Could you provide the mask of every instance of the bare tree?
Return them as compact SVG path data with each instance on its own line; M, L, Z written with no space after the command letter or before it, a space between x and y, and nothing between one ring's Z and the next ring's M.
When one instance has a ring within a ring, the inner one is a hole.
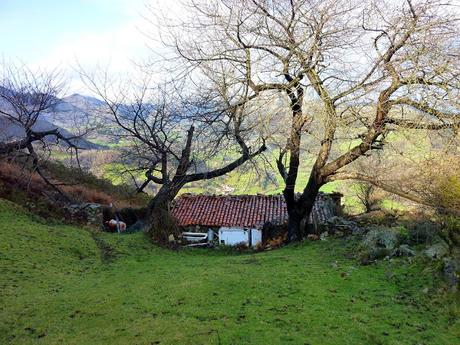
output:
M151 84L149 77L137 84L124 81L124 85L131 84L130 90L121 88L113 89L113 84L104 82L109 78L82 73L84 80L106 103L105 114L114 122L113 135L123 141L124 146L121 150L121 161L129 173L136 174L140 172L145 176L143 183L138 186L138 191L142 191L150 182L161 186L149 203L149 212L152 221L168 210L171 202L185 184L222 176L233 170L262 153L267 148L263 139L254 138L254 133L246 127L246 104L233 100L226 87L205 90L205 85L201 85L198 92L192 89L187 89L175 83L160 86ZM224 162L218 166L219 159Z
M289 240L300 239L306 234L300 222L309 216L320 188L328 182L344 179L371 180L367 173L344 169L358 159L384 147L387 134L399 128L436 130L449 128L454 129L459 127L459 58L458 21L449 3L436 0L414 1L410 0L392 1L297 0L269 1L216 0L212 1L191 1L184 4L186 10L180 19L164 16L158 19L163 29L162 40L188 70L207 70L209 74L218 73L217 65L226 64L235 72L234 83L242 85L247 99L254 99L276 91L286 102L291 118L290 132L277 160L277 166L285 184L284 193L289 215ZM308 181L299 196L295 191L302 155L302 138L313 134L320 137ZM345 141L350 147L344 152L339 149ZM151 6L152 14L157 10Z
M78 161L78 141L83 135L74 136L45 121L45 115L51 114L60 100L57 96L62 92L64 85L61 74L57 72L32 71L26 66L22 65L4 64L1 71L0 82L0 157L5 157L11 160L18 156L24 156L31 161L33 171L37 172L46 183L67 199L69 198L43 173L40 156L36 149L38 144L41 150L50 149L52 145L61 143L74 153Z
M379 202L382 200L378 197L376 197L376 193L377 189L373 184L364 182L359 182L356 186L356 195L359 201L362 205L366 213L380 209L379 208Z

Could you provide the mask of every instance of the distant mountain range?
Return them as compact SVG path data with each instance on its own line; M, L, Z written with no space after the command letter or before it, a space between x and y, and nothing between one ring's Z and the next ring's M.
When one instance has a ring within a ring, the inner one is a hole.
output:
M0 142L6 142L23 138L25 136L25 132L24 128L13 122L8 118L0 114ZM57 128L60 133L65 137L70 138L76 135L67 130L45 120L39 119L32 128L35 132L44 131L55 129ZM90 141L83 138L75 138L70 140L74 145L81 149L90 149L97 150L104 148L101 145L93 143ZM45 141L52 142L56 139L50 136L51 137L45 138ZM66 142L60 142L60 145L67 146Z
M89 118L93 118L100 109L104 106L104 102L93 97L75 94L57 100L56 104L53 109L42 113L33 127L34 131L44 131L57 128L61 134L67 137L71 137L79 134L78 131L83 124L87 122ZM4 115L0 115L0 141L8 141L20 139L25 136L25 130L19 125L13 122ZM85 138L72 139L72 142L81 149L102 149L104 146L96 144ZM11 106L5 100L0 97L0 109L7 112L12 110ZM13 92L0 86L0 92L4 93ZM54 137L47 140L53 141Z
M69 130L76 127L74 125L80 125L96 115L95 113L99 112L105 104L104 102L93 97L74 94L73 95L60 99L50 112L44 113L44 119L59 126Z

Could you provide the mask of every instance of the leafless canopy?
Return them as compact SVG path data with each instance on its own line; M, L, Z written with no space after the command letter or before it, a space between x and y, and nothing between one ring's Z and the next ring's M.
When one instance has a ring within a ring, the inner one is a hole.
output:
M245 104L234 100L225 87L205 91L204 86L198 92L191 88L186 89L183 83L169 83L162 85L152 85L151 78L138 79L133 82L122 82L125 87L113 89L114 83L107 83L107 76L83 74L84 81L106 102L105 114L114 124L112 134L123 143L121 158L127 172L135 176L144 175L144 181L138 185L138 191L143 191L150 182L161 186L150 204L152 209L160 203L162 207L173 199L185 184L221 176L233 170L258 155L266 149L263 139L251 138L244 119L246 115Z
M32 71L26 65L3 64L0 77L0 155L9 159L19 156L25 156L31 160L33 168L43 179L47 183L60 193L64 194L45 176L41 168L39 155L36 150L37 143L44 149L50 148L53 143L63 143L74 152L78 161L78 150L77 139L81 138L81 135L76 136L64 134L61 129L48 123L44 126L45 115L51 114L60 101L58 97L63 90L64 84L62 76L59 72Z
M383 146L385 136L389 131L401 128L436 130L441 129L458 129L460 122L459 109L460 72L459 33L457 13L449 2L434 0L367 1L343 0L283 0L279 1L259 0L224 0L208 1L192 0L184 4L186 10L181 19L157 16L163 30L162 41L176 53L171 56L184 64L184 72L206 71L207 75L222 76L231 71L228 81L244 100L255 99L268 92L278 92L281 97L285 97L291 114L291 124L289 136L280 151L277 165L285 184L284 194L289 209L291 238L304 236L299 222L309 214L319 188L327 182L351 176L351 172L342 170L349 164ZM321 135L310 177L301 197L294 193L301 160L301 137L319 128ZM352 143L346 152L335 149L339 132L342 141L348 140ZM157 13L152 5L152 13Z

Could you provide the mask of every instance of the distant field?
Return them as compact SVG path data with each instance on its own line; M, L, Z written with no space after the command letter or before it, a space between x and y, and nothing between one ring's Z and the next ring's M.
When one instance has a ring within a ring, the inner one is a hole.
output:
M360 267L350 256L354 251L355 243L345 240L333 240L326 242L310 242L260 254L238 254L223 250L192 250L173 252L152 246L142 234L124 235L93 233L88 230L56 224L49 225L39 218L29 216L19 207L0 199L0 344L326 344L439 344L454 345L460 343L460 312L458 302L438 291L440 282L434 275L434 267L421 264L420 258L406 266L399 260Z
M281 194L283 189L283 182L280 175L272 172L270 177L264 174L260 175L253 169L248 169L244 166L221 177L192 183L186 185L181 189L180 194L188 193L199 194L205 193L212 194L256 194L260 193L267 194ZM356 197L353 188L353 182L347 181L336 181L323 186L322 191L327 192L340 192L344 194L343 203L347 211L353 213L358 213L363 211L362 207ZM125 169L121 164L111 163L98 168L103 170L103 177L116 185L123 183L132 183L131 177L127 176L123 179L119 172ZM309 170L304 168L299 174L297 181L297 191L300 192L307 185ZM395 203L388 199L384 204L384 208L389 209L394 208ZM140 172L135 175L139 180L143 180L143 174Z
M199 193L219 194L277 194L282 193L284 183L276 167L277 150L272 147L264 153L264 158L259 157L255 162L248 162L235 170L221 177L192 183L185 185L179 193ZM406 154L411 157L411 161L423 160L430 153L431 144L425 133L406 132L390 133L386 138L389 154L388 162L395 162L401 158L399 154L395 154L399 147L403 145L408 148ZM365 211L356 196L356 182L350 181L337 181L323 186L322 191L327 192L340 192L344 194L343 203L348 213L359 213ZM91 171L95 174L108 180L116 185L124 183L133 184L132 177L127 174L123 176L119 173L125 169L122 164L112 161L101 163L97 161L92 164ZM318 143L313 141L303 143L303 153L296 185L296 191L301 192L308 182L311 167L316 157L309 152L316 152ZM407 209L407 204L402 203L397 197L389 197L383 199L381 207L387 210L402 210ZM236 153L232 151L214 157L209 163L215 168L223 166L236 157ZM339 144L335 154L344 153L359 142L359 140L338 140ZM63 161L70 158L69 154L60 152L53 153L53 158ZM85 152L88 156L95 155L114 155L113 151L102 151ZM134 176L141 182L144 178L144 172L134 172ZM121 142L115 145L109 144L111 148L123 146L127 143ZM108 144L103 141L97 141L98 144Z

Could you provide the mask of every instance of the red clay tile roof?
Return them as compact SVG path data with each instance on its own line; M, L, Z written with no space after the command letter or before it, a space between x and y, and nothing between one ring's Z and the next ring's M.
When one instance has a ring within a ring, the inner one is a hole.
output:
M252 195L230 196L200 195L183 195L177 199L175 205L172 210L172 214L177 218L180 226L191 226L198 225L212 227L240 227L261 228L266 222L270 222L274 224L282 224L287 222L288 216L286 206L283 195ZM333 215L324 205L328 195L320 193L316 201L310 220L320 223Z

